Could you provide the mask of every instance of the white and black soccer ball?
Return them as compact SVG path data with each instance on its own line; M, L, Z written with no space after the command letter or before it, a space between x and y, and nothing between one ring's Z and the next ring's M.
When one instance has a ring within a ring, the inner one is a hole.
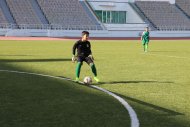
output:
M86 76L83 81L84 83L88 85L92 83L92 78L90 76Z

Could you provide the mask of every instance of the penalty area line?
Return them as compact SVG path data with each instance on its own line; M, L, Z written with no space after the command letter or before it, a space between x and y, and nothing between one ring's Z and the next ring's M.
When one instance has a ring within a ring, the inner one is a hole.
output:
M93 85L88 85L92 88L94 88L103 92L109 95L110 95L119 101L125 108L128 112L130 117L131 123L131 127L139 127L140 125L139 120L138 120L136 112L134 110L124 99L117 95L103 88ZM26 72L19 71L7 70L0 70L0 72L16 73L21 74L34 75L39 76L52 78L64 80L73 81L73 80L69 78L59 77L49 75L36 73ZM79 83L84 84L83 82L79 82Z

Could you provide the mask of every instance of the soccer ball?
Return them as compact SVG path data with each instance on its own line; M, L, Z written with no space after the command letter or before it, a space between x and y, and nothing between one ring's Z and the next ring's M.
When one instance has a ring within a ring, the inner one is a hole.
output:
M86 76L83 81L84 83L88 85L92 83L92 78L90 76Z

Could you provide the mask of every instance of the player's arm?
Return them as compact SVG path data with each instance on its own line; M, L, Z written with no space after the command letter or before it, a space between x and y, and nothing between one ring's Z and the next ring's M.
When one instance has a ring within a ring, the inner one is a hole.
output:
M76 50L78 42L77 42L73 45L72 52L73 56L72 57L72 62L75 62L76 61L76 57L75 53L76 55Z
M76 50L78 43L77 41L73 46L72 50L72 54L75 55Z
M143 40L144 32L143 32L141 36L141 40Z
M90 53L88 57L90 57L93 61L94 59L94 58L92 54L91 48L91 44L89 42L89 45Z

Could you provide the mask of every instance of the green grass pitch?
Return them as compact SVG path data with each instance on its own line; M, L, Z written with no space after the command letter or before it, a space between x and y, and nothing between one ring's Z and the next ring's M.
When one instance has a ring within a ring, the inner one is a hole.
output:
M128 40L122 41L114 40L112 41L92 40L91 43L99 78L102 83L98 84L93 84L106 89L122 97L132 106L136 113L140 123L140 127L190 127L190 62L190 40L173 40L151 41L149 45L149 53L144 53L140 41ZM130 127L130 118L128 113L122 105L117 100L106 94L94 89L68 81L57 79L32 75L21 74L4 72L0 71L0 127L80 127ZM72 47L76 40L66 40L62 41L0 41L0 70L13 70L51 75L53 76L75 78L75 64L71 62L71 53ZM91 70L85 62L81 70L80 81L86 76L93 76Z

